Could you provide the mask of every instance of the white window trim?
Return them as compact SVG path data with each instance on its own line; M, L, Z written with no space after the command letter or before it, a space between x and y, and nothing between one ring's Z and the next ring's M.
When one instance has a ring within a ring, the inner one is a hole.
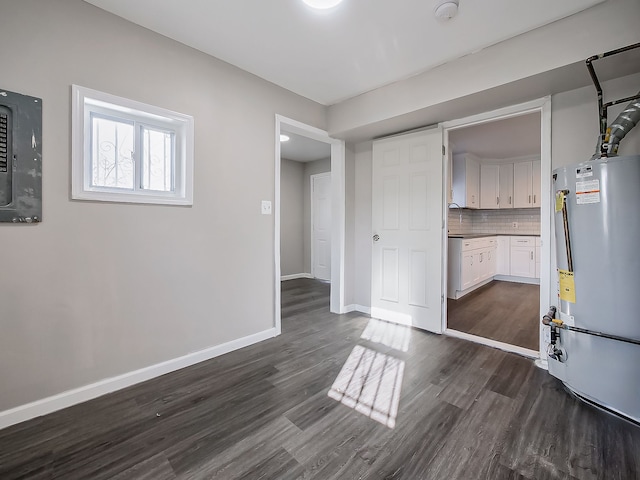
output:
M158 107L72 84L72 199L114 202L177 205L193 205L194 117ZM88 119L91 110L103 110L111 113L116 112L124 118L144 119L144 124L164 129L169 125L175 132L175 168L174 175L175 189L171 192L162 192L140 189L128 191L120 189L99 188L91 186L90 157L90 128ZM85 108L88 104L92 109Z

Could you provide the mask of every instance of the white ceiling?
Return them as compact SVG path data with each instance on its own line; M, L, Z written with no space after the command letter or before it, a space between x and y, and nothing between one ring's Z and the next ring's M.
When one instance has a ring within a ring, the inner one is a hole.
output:
M309 162L322 159L330 158L331 154L331 149L330 144L318 141L283 130L282 133L290 137L289 141L280 143L281 147L281 158L303 162Z
M216 57L294 92L323 104L329 105L416 74L588 8L605 0L460 0L459 16L448 22L436 21L432 11L439 0L345 0L338 6L327 11L316 12L298 0L115 0L85 0L90 3L145 27Z
M483 159L497 160L502 159L509 159L540 154L541 142L541 120L539 112L485 123L451 131L449 135L449 141L454 154L463 153L471 153Z

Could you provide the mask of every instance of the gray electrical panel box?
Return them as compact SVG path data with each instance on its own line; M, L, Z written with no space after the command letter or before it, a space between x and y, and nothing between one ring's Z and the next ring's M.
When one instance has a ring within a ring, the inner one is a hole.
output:
M42 99L28 96L0 89L0 222L23 223L37 223L42 221Z

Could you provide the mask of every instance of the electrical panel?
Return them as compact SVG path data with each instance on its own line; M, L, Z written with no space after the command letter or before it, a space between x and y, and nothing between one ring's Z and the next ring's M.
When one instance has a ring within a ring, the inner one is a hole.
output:
M0 89L0 222L23 223L37 223L42 221L42 99Z

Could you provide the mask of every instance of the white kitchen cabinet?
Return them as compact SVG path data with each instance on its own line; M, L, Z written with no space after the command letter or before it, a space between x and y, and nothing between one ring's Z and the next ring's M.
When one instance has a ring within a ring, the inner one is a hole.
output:
M510 249L511 247L510 242L511 236L497 236L497 251L496 274L499 275L510 275Z
M513 208L514 182L514 164L510 163L508 164L501 164L499 167L499 205L500 209L509 208Z
M540 207L541 205L541 161L533 161L532 164L532 179L533 207Z
M497 243L495 237L483 237L472 239L463 239L449 238L448 278L448 297L457 299L481 285L495 276L496 254Z
M452 191L453 202L464 208L471 208L476 209L480 207L480 167L477 158L470 154L459 154L453 156Z
M522 162L514 164L514 208L531 208L533 199L532 186L532 162Z
M541 241L540 237L536 237L535 240L535 278L540 278L540 271L541 245Z
M480 209L499 209L500 182L499 178L500 172L500 166L498 165L487 164L487 165L480 165Z
M536 249L535 242L535 237L511 237L510 248L510 275L513 276L531 278L535 278L536 274L536 266L535 253Z
M520 162L514 164L514 208L527 208L540 207L540 161L533 161L531 162Z

